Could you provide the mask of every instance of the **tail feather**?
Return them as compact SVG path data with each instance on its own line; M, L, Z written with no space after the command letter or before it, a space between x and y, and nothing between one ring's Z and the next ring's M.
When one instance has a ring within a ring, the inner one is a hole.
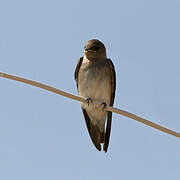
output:
M105 141L105 133L104 132L100 132L100 140L101 138L100 143L104 143Z
M93 125L91 122L90 127L90 136L93 143L98 150L101 151L100 138L100 130L98 126L97 125Z
M111 130L112 118L112 112L108 112L107 124L106 127L105 140L103 148L103 149L106 153L109 145L109 143Z
M83 113L85 120L88 131L91 139L94 145L97 149L97 150L101 151L100 138L100 130L98 126L97 125L93 125L91 122L89 117L85 109L82 108Z

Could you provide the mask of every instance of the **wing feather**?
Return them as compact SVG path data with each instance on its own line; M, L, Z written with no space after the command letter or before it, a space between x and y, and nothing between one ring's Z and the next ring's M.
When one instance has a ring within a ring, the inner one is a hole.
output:
M114 66L111 60L109 59L107 59L108 61L109 66L111 71L110 70L111 74L111 97L110 106L113 106L114 101L115 97L116 81L116 75ZM107 115L108 113L107 118L107 122L105 136L105 142L103 148L103 149L106 153L109 145L110 134L111 132L112 116L112 112L108 112Z
M82 108L83 113L87 128L91 139L96 148L100 151L101 151L101 147L99 142L98 141L97 137L98 137L99 130L98 126L91 125L93 124L90 122L90 118L89 118L88 114L85 109ZM76 82L77 88L78 90L78 76L79 72L83 59L83 57L81 57L78 61L75 71L74 76Z

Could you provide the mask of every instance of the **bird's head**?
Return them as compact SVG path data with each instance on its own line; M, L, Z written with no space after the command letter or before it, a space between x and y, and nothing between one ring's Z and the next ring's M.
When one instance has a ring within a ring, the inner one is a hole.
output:
M104 44L100 41L96 39L91 39L93 40L89 40L86 44L84 48L84 55L87 59L91 60L102 59L106 59L106 50Z

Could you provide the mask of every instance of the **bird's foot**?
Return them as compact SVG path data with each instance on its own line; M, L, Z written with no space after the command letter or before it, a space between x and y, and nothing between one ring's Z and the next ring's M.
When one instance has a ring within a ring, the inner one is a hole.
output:
M88 103L88 107L91 103L92 104L93 101L92 100L90 97L87 97L86 99Z
M102 103L100 104L102 105L100 105L102 109L102 111L105 111L105 109L107 106L108 105L104 102Z

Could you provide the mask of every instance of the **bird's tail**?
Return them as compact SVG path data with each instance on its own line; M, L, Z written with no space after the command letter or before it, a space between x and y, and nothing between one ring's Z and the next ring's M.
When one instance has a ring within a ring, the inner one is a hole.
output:
M100 131L100 129L98 125L97 124L95 125L92 123L86 110L82 108L82 109L86 123L90 137L93 143L97 150L101 151L101 143L104 143L105 141L105 133Z
M90 136L93 143L98 150L101 151L101 143L100 145L101 141L101 135L99 127L97 125L93 125L91 122L90 127Z

